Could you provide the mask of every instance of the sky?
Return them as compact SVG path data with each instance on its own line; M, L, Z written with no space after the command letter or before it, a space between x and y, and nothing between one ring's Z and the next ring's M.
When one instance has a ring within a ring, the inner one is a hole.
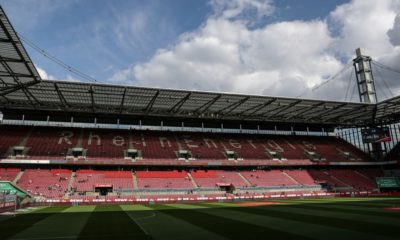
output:
M400 0L198 0L111 0L0 0L2 6L19 34L69 65L104 83L138 86L239 93L274 96L298 97L347 101L358 101L355 78L351 64L356 48L361 47L375 60L395 70L400 70ZM88 81L62 68L25 44L26 48L43 79L78 81ZM375 66L374 73L378 96L382 100L400 94L400 73Z

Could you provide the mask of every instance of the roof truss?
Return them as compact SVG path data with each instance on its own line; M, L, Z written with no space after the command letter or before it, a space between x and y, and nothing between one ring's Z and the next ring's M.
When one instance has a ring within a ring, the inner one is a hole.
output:
M356 122L370 123L374 108L374 104L349 103L290 98L283 98L264 96L242 95L223 93L202 92L192 91L117 86L104 84L93 84L76 82L42 80L40 83L32 85L26 88L20 87L14 91L0 98L0 110L8 108L30 110L34 109L46 111L68 111L72 113L89 112L97 114L108 114L131 115L202 118L250 121L270 121L324 124L343 124L345 120L347 124L357 123L350 118L351 114L360 115Z
M3 9L0 6L0 81L0 96L4 96L19 90L21 89L27 99L34 99L35 103L37 99L29 93L28 87L38 83L42 80L20 40L17 34L10 23Z

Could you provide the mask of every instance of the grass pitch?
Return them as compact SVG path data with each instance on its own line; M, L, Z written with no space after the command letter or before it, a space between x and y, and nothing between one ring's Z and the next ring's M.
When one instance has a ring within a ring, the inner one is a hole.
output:
M400 206L400 198L342 198L336 199L284 200L269 202L204 203L194 204L138 205L61 206L51 207L41 207L29 212L20 214L15 217L5 216L0 216L0 239L14 239L26 240L49 239L188 239L193 240L202 239L239 239L243 240L252 239L322 239L326 240L349 239L400 239L400 211L395 209Z

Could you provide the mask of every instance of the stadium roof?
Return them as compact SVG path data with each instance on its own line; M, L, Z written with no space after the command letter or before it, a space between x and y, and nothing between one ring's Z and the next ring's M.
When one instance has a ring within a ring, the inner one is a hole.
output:
M395 97L378 103L377 106L375 114L375 120L378 122L387 123L394 122L398 122L400 119L400 96Z
M372 104L353 103L316 100L263 96L191 91L135 87L119 86L103 84L94 84L75 82L42 80L41 82L27 88L34 100L30 101L22 89L7 94L5 98L0 98L0 109L15 109L71 112L78 113L88 113L130 115L168 117L176 117L233 120L284 122L347 125L371 123L376 105Z
M337 126L362 125L372 124L376 121L383 123L398 120L399 110L398 105L400 101L399 97L376 104L355 103L291 98L194 91L136 87L61 81L42 80L4 12L0 6L0 110L8 110L46 112L69 112L75 114L86 113L120 115L130 115L152 117L165 117L257 121L317 124L328 124Z
M11 92L21 89L28 98L29 92L26 88L37 83L41 80L40 76L27 53L19 38L14 30L2 8L0 6L0 95L4 100L4 96Z

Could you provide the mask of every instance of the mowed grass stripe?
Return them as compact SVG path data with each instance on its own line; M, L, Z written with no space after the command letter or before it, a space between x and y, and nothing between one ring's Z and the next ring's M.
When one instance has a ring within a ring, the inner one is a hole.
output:
M67 206L59 206L55 207L44 208L30 213L18 215L15 217L10 218L1 222L0 227L0 237L3 239L8 239L13 236L20 232L24 231L24 230L29 228L38 222L39 222L68 208Z
M159 206L155 205L151 207L164 213L180 219L202 228L206 230L225 237L229 239L241 239L239 240L247 239L264 239L267 237L271 239L295 239L299 240L312 239L298 235L261 226L244 222L238 221L225 217L217 216L202 212L197 209L180 209L175 206Z
M387 207L398 206L400 207L400 202L398 201L387 201L383 202L350 202L336 203L338 204L347 206L352 206L367 207L380 209L381 208Z
M398 198L392 199L394 198L323 198L319 199L304 199L298 200L300 199L290 200L271 200L275 202L280 202L298 204L352 204L367 204L372 206L376 206L390 204L399 204L400 200Z
M374 200L370 201L366 201L360 202L355 201L351 202L343 202L343 204L347 204L364 206L371 207L379 207L396 206L400 206L400 201L398 200L382 200L376 201L378 200Z
M350 212L346 210L342 211L340 209L336 211L330 211L325 208L322 209L318 208L309 208L302 205L290 205L283 208L275 208L283 211L288 212L302 213L311 215L322 216L351 220L355 219L363 222L375 224L379 225L382 224L387 225L396 226L400 227L400 219L388 218L374 215L372 218L371 214L367 214L363 212L354 212L350 213Z
M239 221L243 221L253 223L257 225L269 227L275 229L289 232L316 239L332 240L343 239L357 239L372 240L379 239L381 236L351 230L316 224L309 223L301 221L297 221L284 218L272 217L268 215L255 214L249 213L242 211L235 211L231 209L234 206L229 205L225 208L223 204L214 206L218 209L203 209L200 211L206 211L214 215L222 215ZM335 233L333 234L326 234L328 233Z
M17 234L12 237L12 239L76 239L88 219L90 215L90 212L94 210L95 206L80 206L76 207L71 207L59 212L59 213L50 216L38 222L32 226Z
M388 236L393 237L398 236L398 230L394 227L386 225L381 225L363 222L356 220L358 219L350 220L342 219L335 217L327 217L312 215L305 213L294 212L286 211L285 212L281 211L281 207L272 206L256 207L238 207L230 208L236 211L242 211L250 213L264 215L296 221L328 226L356 231L369 233L384 236ZM299 205L300 208L303 205Z
M142 226L154 239L164 239L187 240L187 239L194 240L203 240L207 239L218 240L228 240L223 237L212 232L206 231L206 230L178 218L176 218L161 211L157 211L153 209L148 206L128 205L121 205L121 208L124 210Z
M383 217L390 218L399 219L400 215L400 211L395 211L385 210L384 207L378 208L362 206L360 206L356 204L344 204L342 203L338 204L334 203L336 204L301 204L297 205L299 207L301 207L305 209L319 209L323 210L336 212L339 211L344 211L350 213L360 214L364 214ZM296 205L290 205L292 206L296 206Z
M384 212L383 209L389 207L400 207L400 202L398 201L372 201L368 202L364 201L363 202L357 201L349 201L345 202L341 201L331 202L313 202L315 203L301 202L296 203L292 203L296 205L313 206L338 206L343 207L356 208L362 210L374 211L379 212Z
M80 233L78 239L116 239L120 240L125 239L151 239L151 237L144 232L121 208L119 205L100 205L95 207L94 211L91 214L83 229Z

